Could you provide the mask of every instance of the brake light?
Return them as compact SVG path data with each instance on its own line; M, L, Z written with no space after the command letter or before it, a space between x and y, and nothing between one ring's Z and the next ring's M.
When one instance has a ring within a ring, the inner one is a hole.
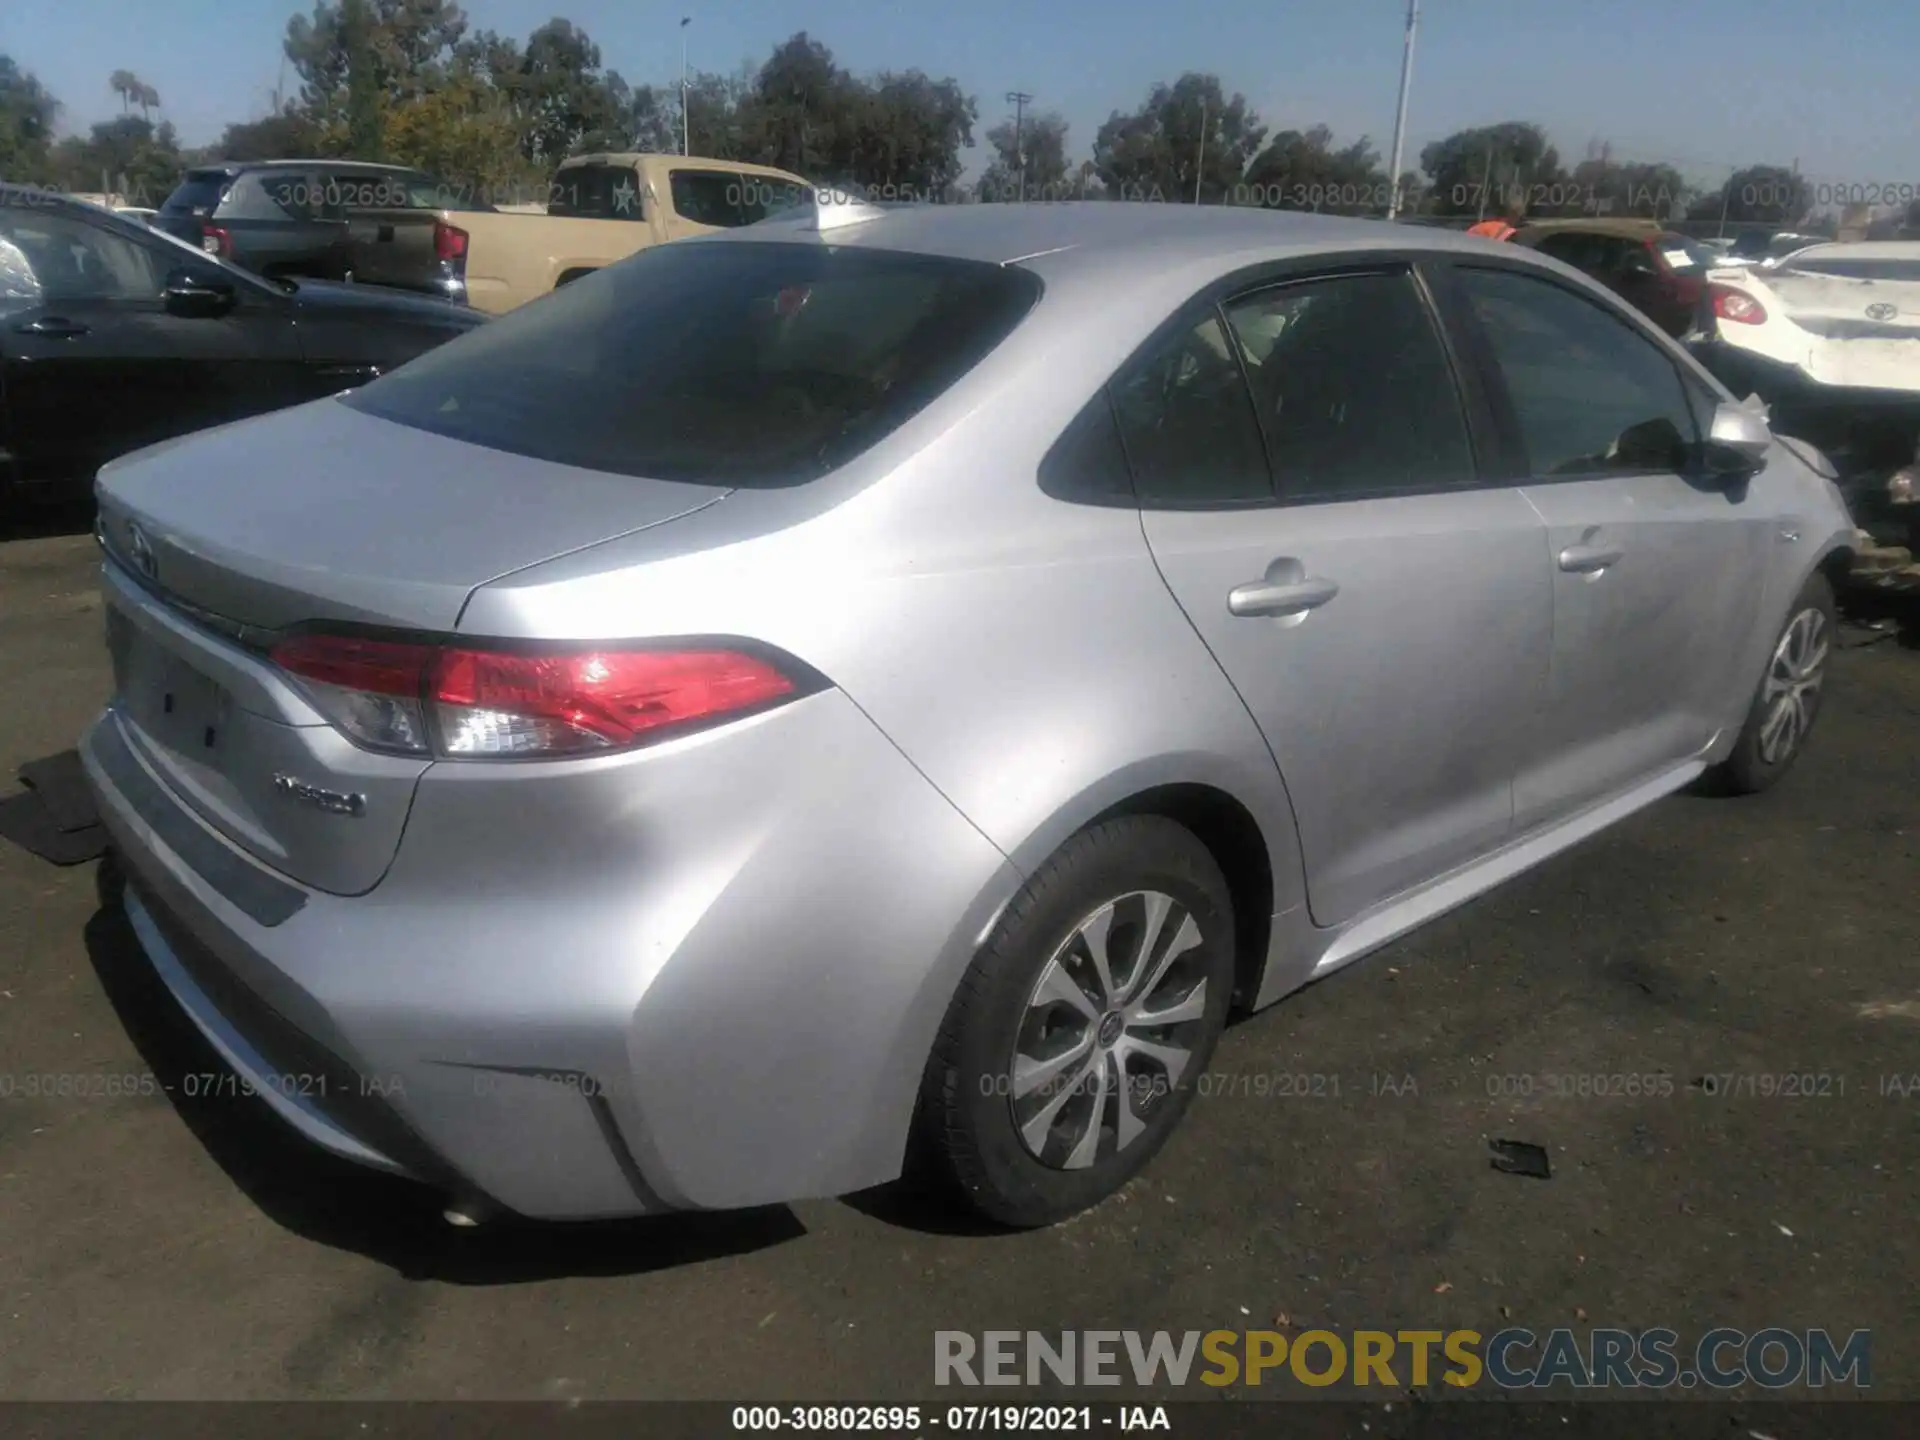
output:
M1728 286L1714 284L1709 287L1712 297L1714 314L1719 319L1745 324L1760 324L1766 321L1767 313L1759 301L1743 292Z
M435 253L438 259L444 262L465 260L469 237L467 232L436 218L434 232Z
M284 642L272 651L273 661L297 679L314 703L346 736L369 748L403 753L466 758L554 757L625 749L663 734L793 697L802 687L772 662L740 651L716 648L505 651L307 634Z
M204 252L224 258L230 258L234 252L231 234L227 229L209 224L203 224L202 228L201 247Z

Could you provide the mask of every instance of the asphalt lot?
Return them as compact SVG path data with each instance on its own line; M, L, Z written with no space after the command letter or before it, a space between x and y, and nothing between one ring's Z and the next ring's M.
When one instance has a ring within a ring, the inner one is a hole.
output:
M1047 1233L986 1235L898 1190L773 1210L570 1228L447 1229L428 1194L326 1159L286 1135L255 1100L186 1098L180 1080L218 1065L146 973L122 923L97 913L92 864L58 869L0 842L0 1073L150 1074L174 1092L82 1099L0 1098L0 1398L928 1398L935 1331L945 1329L1647 1326L1872 1329L1875 1393L1920 1396L1919 1097L1882 1091L1920 1087L1920 656L1889 640L1840 653L1813 748L1783 786L1753 801L1679 796L1229 1033L1213 1068L1222 1078L1144 1180L1101 1209ZM0 793L22 762L68 748L108 692L90 539L72 535L0 543ZM1704 1075L1828 1077L1816 1098L1704 1094L1688 1082ZM1548 1076L1671 1075L1670 1095L1547 1097ZM1492 1170L1487 1137L1539 1142L1553 1157L1546 1182ZM1278 1098L1270 1075L1329 1076L1318 1098Z

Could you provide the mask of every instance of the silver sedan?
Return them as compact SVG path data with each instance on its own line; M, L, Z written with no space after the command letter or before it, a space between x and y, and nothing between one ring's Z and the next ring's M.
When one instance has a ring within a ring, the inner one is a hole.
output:
M884 1183L921 1155L989 1217L1043 1225L1101 1200L1146 1165L1180 1120L1230 1012L1266 1006L1684 785L1759 791L1790 768L1818 714L1834 612L1828 582L1854 535L1829 471L1602 289L1537 253L1421 228L1247 210L1103 203L880 209L836 204L640 253L348 394L147 450L106 467L97 485L116 696L83 741L134 930L175 998L253 1091L320 1147L443 1188L451 1216L589 1217L770 1203Z

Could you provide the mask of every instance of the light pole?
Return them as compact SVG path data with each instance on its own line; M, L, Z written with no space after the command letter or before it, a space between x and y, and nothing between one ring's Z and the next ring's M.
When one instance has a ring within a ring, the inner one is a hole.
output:
M1419 0L1409 0L1406 23L1403 56L1403 65L1392 151L1390 181L1390 198L1387 218L1390 222L1396 219L1400 208L1400 180L1404 138L1418 18Z
M1004 98L1015 107L1015 157L1018 190L1017 197L1020 202L1024 202L1024 186L1026 162L1024 147L1024 108L1033 101L1033 96L1023 92L1008 92Z
M682 123L683 155L690 156L690 121L688 103L689 94L688 73L687 28L690 24L691 17L683 17L680 21L680 27L682 43L682 74L681 81L682 103Z

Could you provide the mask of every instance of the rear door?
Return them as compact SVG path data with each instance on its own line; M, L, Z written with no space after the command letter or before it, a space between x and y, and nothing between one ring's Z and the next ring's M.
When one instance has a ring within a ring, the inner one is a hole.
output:
M1411 263L1293 278L1181 316L1112 386L1150 545L1168 585L1261 726L1295 805L1314 922L1334 926L1499 845L1511 832L1513 771L1545 692L1552 609L1540 520L1517 489L1482 478L1471 434L1487 425L1475 378L1457 370Z
M1525 755L1516 782L1517 823L1523 828L1557 818L1647 780L1695 755L1712 739L1753 677L1739 674L1745 637L1758 610L1769 551L1771 517L1745 486L1728 487L1692 477L1692 457L1713 397L1692 394L1668 351L1613 308L1545 274L1464 263L1450 272L1492 379L1492 399L1526 472L1525 496L1544 519L1553 587L1553 652L1543 725Z
M0 337L10 432L21 479L85 484L101 463L132 449L289 402L298 396L300 357L285 303L265 288L210 263L204 268L238 286L236 304L222 316L187 317L169 313L162 295L169 272L195 260L174 245L72 207L0 207L0 238L20 257L31 279L15 281L15 294L0 306Z

